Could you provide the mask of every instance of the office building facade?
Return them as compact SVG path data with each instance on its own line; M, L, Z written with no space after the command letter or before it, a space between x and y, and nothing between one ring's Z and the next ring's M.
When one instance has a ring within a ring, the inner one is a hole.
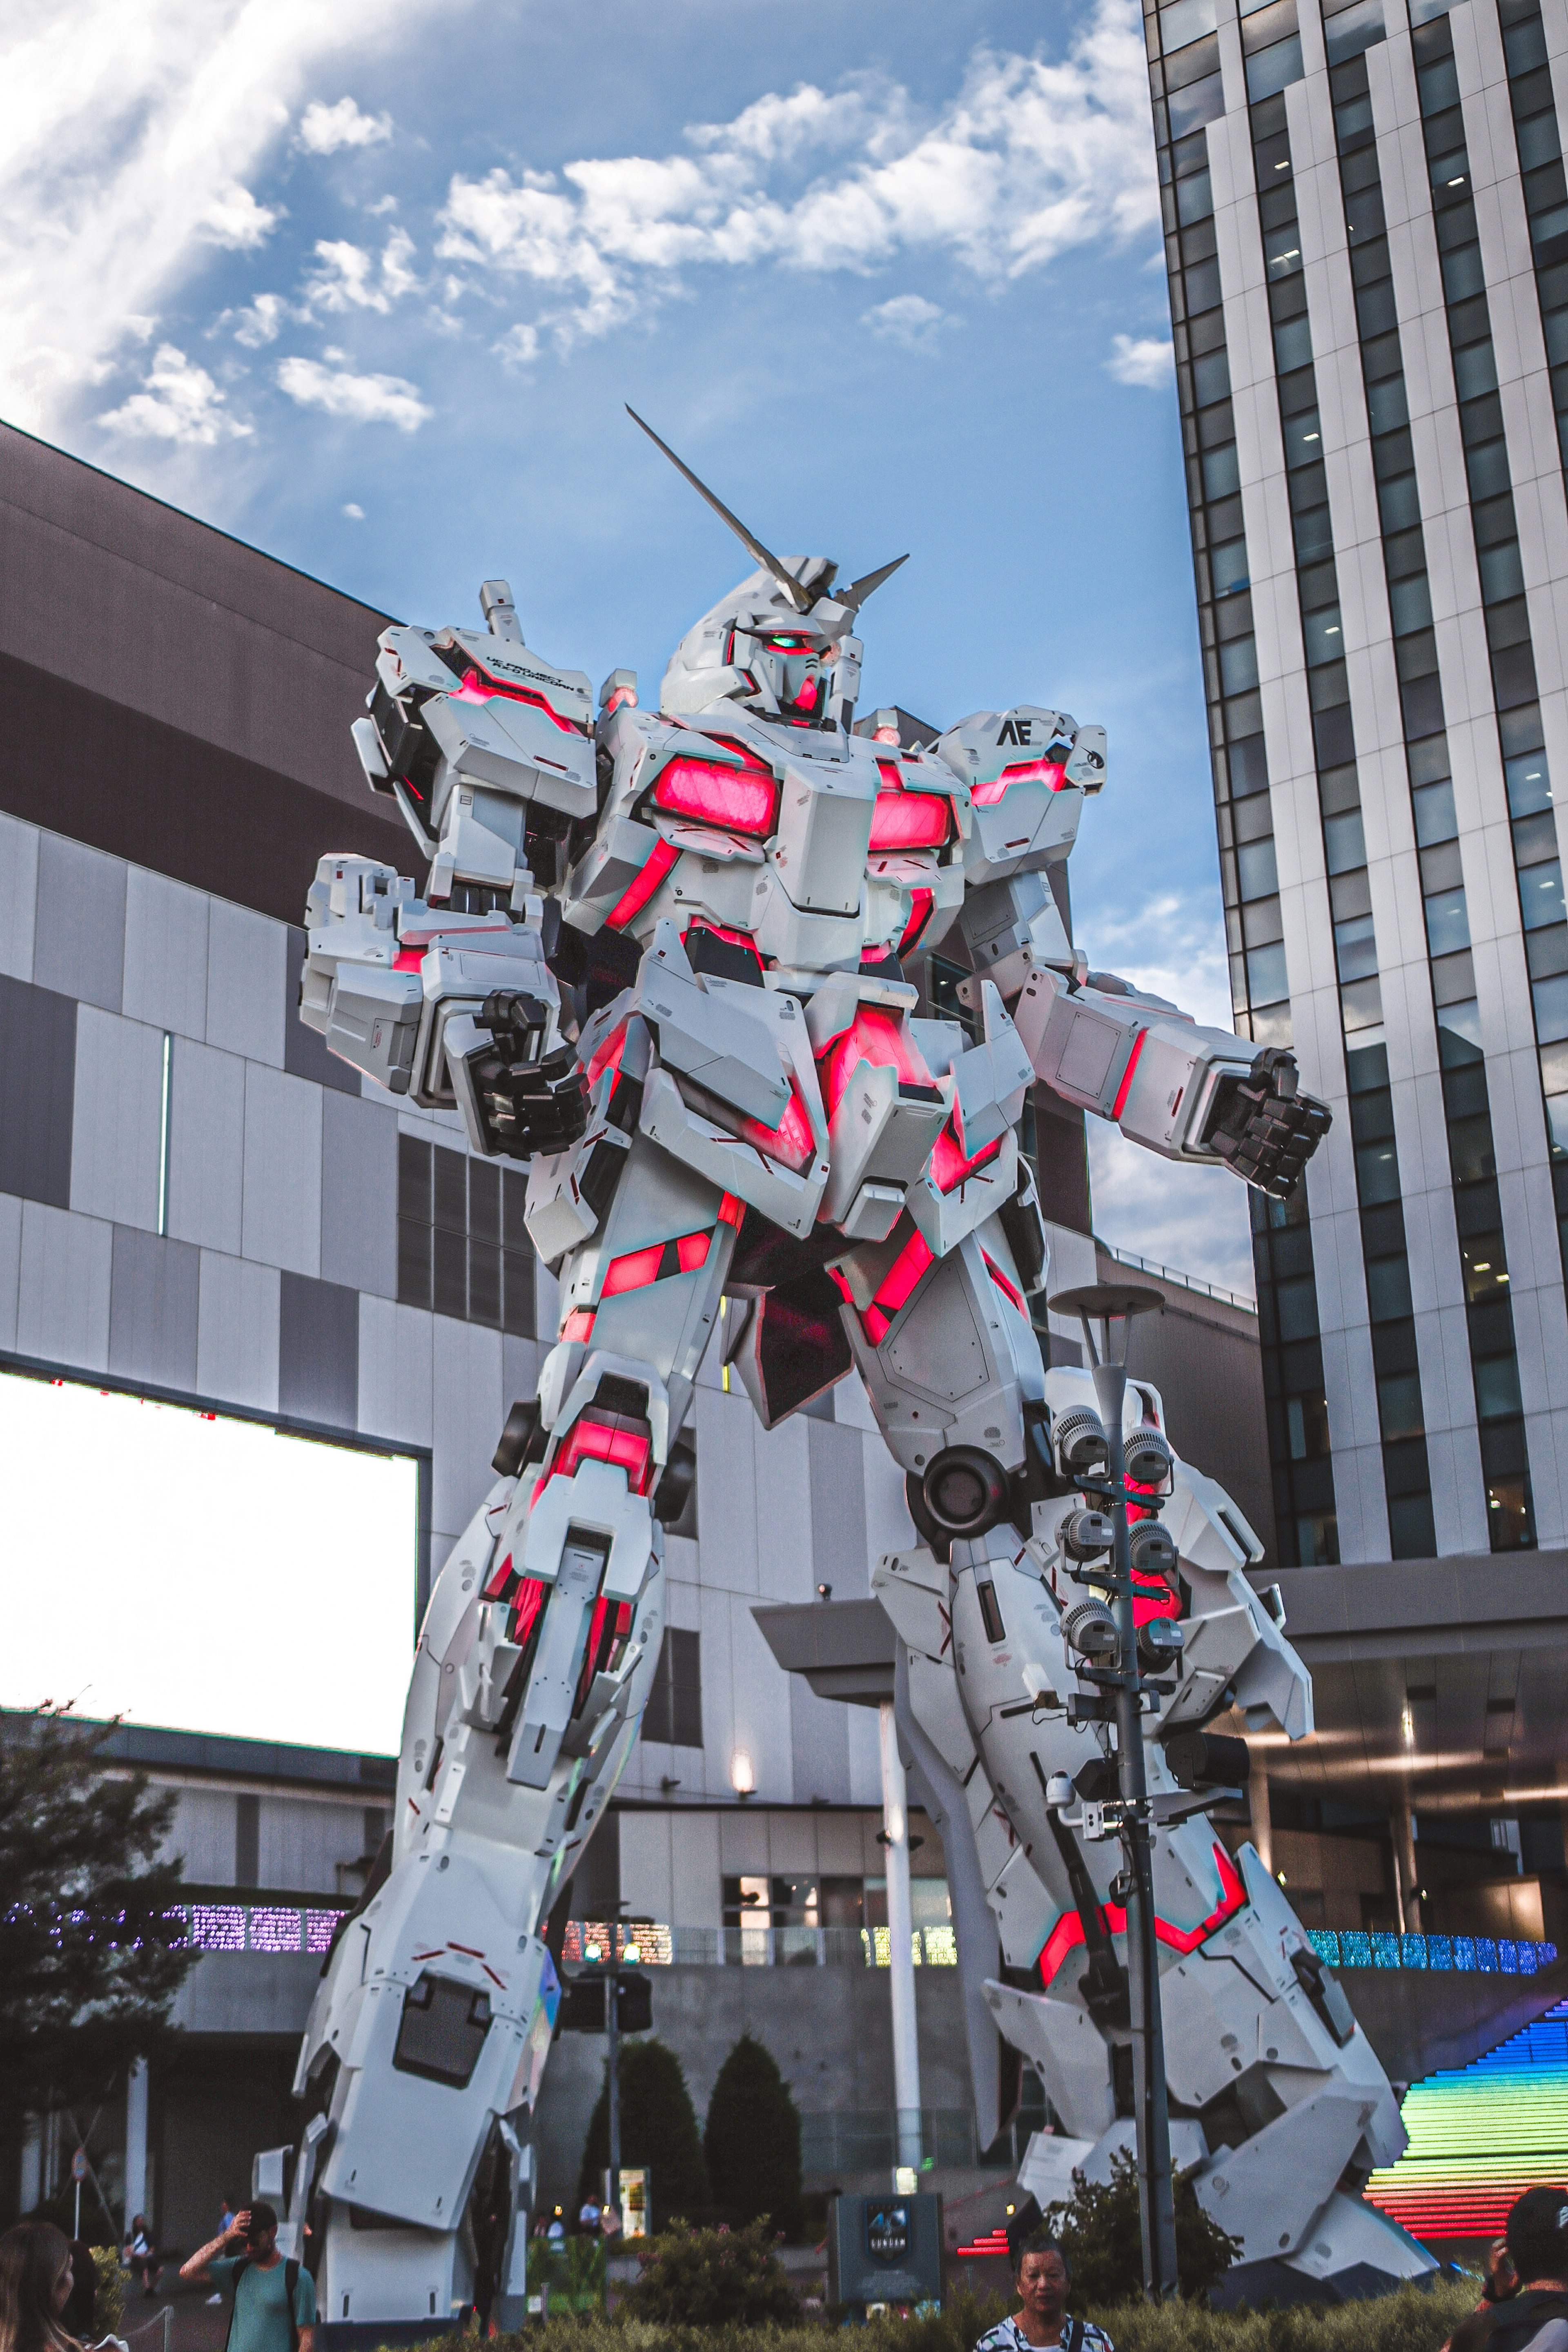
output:
M1558 405L1568 391L1568 212L1557 109L1568 66L1564 0L1174 0L1145 11L1237 1024L1262 1045L1293 1044L1306 1085L1332 1104L1336 1124L1289 1207L1253 1201L1255 1244L1281 1563L1310 1566L1558 1547L1568 1532L1562 1472L1568 1400L1568 947L1552 780L1568 774L1568 519Z

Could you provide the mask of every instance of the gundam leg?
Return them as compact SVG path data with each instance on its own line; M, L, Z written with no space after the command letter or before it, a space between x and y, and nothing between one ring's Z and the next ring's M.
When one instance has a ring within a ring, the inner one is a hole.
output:
M1121 1855L1099 1811L1115 1786L1108 1730L1072 1719L1076 1674L1063 1622L1088 1597L1068 1577L1060 1528L1080 1500L1054 1468L1047 1427L1096 1398L1086 1372L1044 1369L999 1218L985 1224L902 1294L880 1274L881 1308L846 1310L845 1322L889 1446L906 1471L920 1545L880 1562L872 1582L899 1634L898 1712L906 1759L942 1835L955 1916L981 2136L988 2139L1008 2117L1008 2072L983 2021L1037 2070L1064 2136L1037 2135L1020 2178L1044 2206L1070 2194L1075 2167L1100 2179L1132 2135L1125 1914L1112 1882ZM1139 1613L1180 1615L1185 1640L1173 1693L1145 1735L1173 2159L1219 2223L1240 2239L1252 2292L1307 2293L1343 2275L1420 2276L1430 2258L1352 2193L1373 2166L1392 2161L1405 2143L1396 2101L1363 2032L1249 1844L1233 1859L1208 1823L1173 1734L1191 1732L1228 1703L1299 1738L1311 1727L1310 1680L1243 1573L1262 1553L1238 1509L1214 1482L1178 1462L1163 1519L1179 1553L1172 1578L1150 1578ZM1156 1391L1130 1386L1129 1425L1163 1417ZM1077 1809L1047 1803L1047 1782L1064 1772L1077 1783ZM879 1278L874 1263L859 1277L861 1293Z
M538 1397L513 1407L495 1465L502 1475L443 1568L424 1619L406 1708L388 1862L338 1937L310 2017L294 2085L309 2113L289 2214L295 2231L310 2213L320 2252L319 2303L323 2323L430 2328L495 2284L500 2325L520 2323L531 2153L528 2135L560 1992L543 1932L636 1738L663 1633L662 1513L676 1517L685 1495L678 1438L734 1242L722 1193L635 1136L593 1236L563 1264L563 1335L544 1363ZM547 1214L554 1195L548 1165L532 1180ZM488 2250L492 2278L475 2276Z

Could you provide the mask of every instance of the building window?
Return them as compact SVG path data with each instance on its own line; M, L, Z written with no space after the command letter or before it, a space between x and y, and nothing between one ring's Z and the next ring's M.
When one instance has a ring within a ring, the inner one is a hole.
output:
M700 1633L667 1627L641 1727L643 1739L700 1748L703 1747L700 1643Z
M535 1335L533 1253L525 1230L526 1180L521 1174L404 1132L399 1135L398 1302L531 1339Z

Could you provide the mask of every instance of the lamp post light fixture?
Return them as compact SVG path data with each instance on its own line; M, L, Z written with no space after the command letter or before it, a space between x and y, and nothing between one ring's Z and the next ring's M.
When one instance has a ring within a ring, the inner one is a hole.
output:
M1135 2129L1145 2294L1157 2301L1175 2292L1177 2282L1173 2186L1142 1722L1147 1685L1140 1666L1171 1663L1158 1644L1142 1653L1134 1617L1129 1500L1147 1513L1158 1509L1158 1496L1148 1491L1167 1482L1160 1463L1171 1456L1158 1433L1139 1432L1131 1496L1123 1418L1127 1385L1126 1344L1132 1317L1164 1305L1160 1292L1140 1286L1090 1285L1055 1294L1048 1307L1079 1318L1104 1431L1104 1478L1089 1475L1087 1455L1098 1452L1098 1431L1073 1472L1090 1508L1079 1517L1100 1520L1066 1546L1070 1557L1092 1544L1100 1558L1074 1558L1069 1572L1079 1581L1110 1592L1112 1605L1088 1597L1066 1613L1063 1628L1080 1657L1077 1674L1095 1693L1079 1710L1110 1725L1116 1748L1118 1798L1102 1808L1102 1832L1119 1836L1125 1862L1117 1893L1125 1901ZM1143 1533L1155 1523L1140 1519L1140 1565L1158 1569L1170 1547ZM1058 1810L1077 1794L1052 1780ZM1110 1523L1110 1566L1103 1558L1104 1513Z
M750 1799L754 1793L756 1785L753 1766L750 1753L742 1748L733 1751L731 1761L731 1784L737 1797L743 1801Z

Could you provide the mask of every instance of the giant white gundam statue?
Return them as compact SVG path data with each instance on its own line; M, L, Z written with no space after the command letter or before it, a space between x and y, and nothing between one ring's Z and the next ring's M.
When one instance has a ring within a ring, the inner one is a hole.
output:
M663 1633L662 1533L690 1491L693 1384L726 1300L724 1350L769 1427L857 1369L906 1481L917 1543L880 1566L874 1582L900 1635L902 1735L942 1829L957 1907L983 2139L1006 2120L998 2035L1037 2066L1078 2158L1093 2169L1121 2140L1127 2008L1106 1846L1080 1846L1046 1784L1066 1768L1092 1806L1105 1732L1076 1728L1064 1698L1092 1595L1065 1581L1095 1420L1087 1374L1045 1370L1027 1301L1046 1280L1046 1235L1016 1128L1037 1079L1169 1160L1228 1167L1273 1195L1287 1194L1329 1122L1282 1050L1261 1051L1089 968L1068 938L1051 884L1107 772L1104 730L1032 705L973 714L926 748L901 743L890 712L857 730L859 608L894 564L840 587L825 558L776 559L666 450L741 539L759 567L688 631L648 711L629 672L612 671L595 713L587 678L530 650L504 581L480 589L486 629L389 627L356 742L371 788L396 801L429 867L426 887L361 856L325 857L310 894L301 1017L344 1059L414 1105L458 1108L473 1150L529 1162L527 1226L560 1288L560 1337L500 1439L496 1484L439 1574L419 1640L403 1734L390 1865L337 1942L307 2027L296 2085L306 2116L290 2189L291 2226L313 2213L322 2321L426 2327L470 2298L488 2264L503 2319L518 2316L531 2174L530 2121L560 1996L545 1931L636 1738ZM1259 1548L1221 1489L1170 1455L1154 1392L1132 1388L1128 1444L1169 1500L1144 1538L1149 1620L1165 1624L1174 1694L1148 1730L1167 2058L1176 2155L1250 2259L1281 2255L1313 2276L1421 2265L1352 2192L1404 2144L1395 2102L1364 2036L1250 1848L1234 1864L1180 1791L1177 1745L1229 1701L1297 1737L1310 1727L1310 1680L1242 1572ZM969 1022L920 1017L903 960L940 940L964 968Z

